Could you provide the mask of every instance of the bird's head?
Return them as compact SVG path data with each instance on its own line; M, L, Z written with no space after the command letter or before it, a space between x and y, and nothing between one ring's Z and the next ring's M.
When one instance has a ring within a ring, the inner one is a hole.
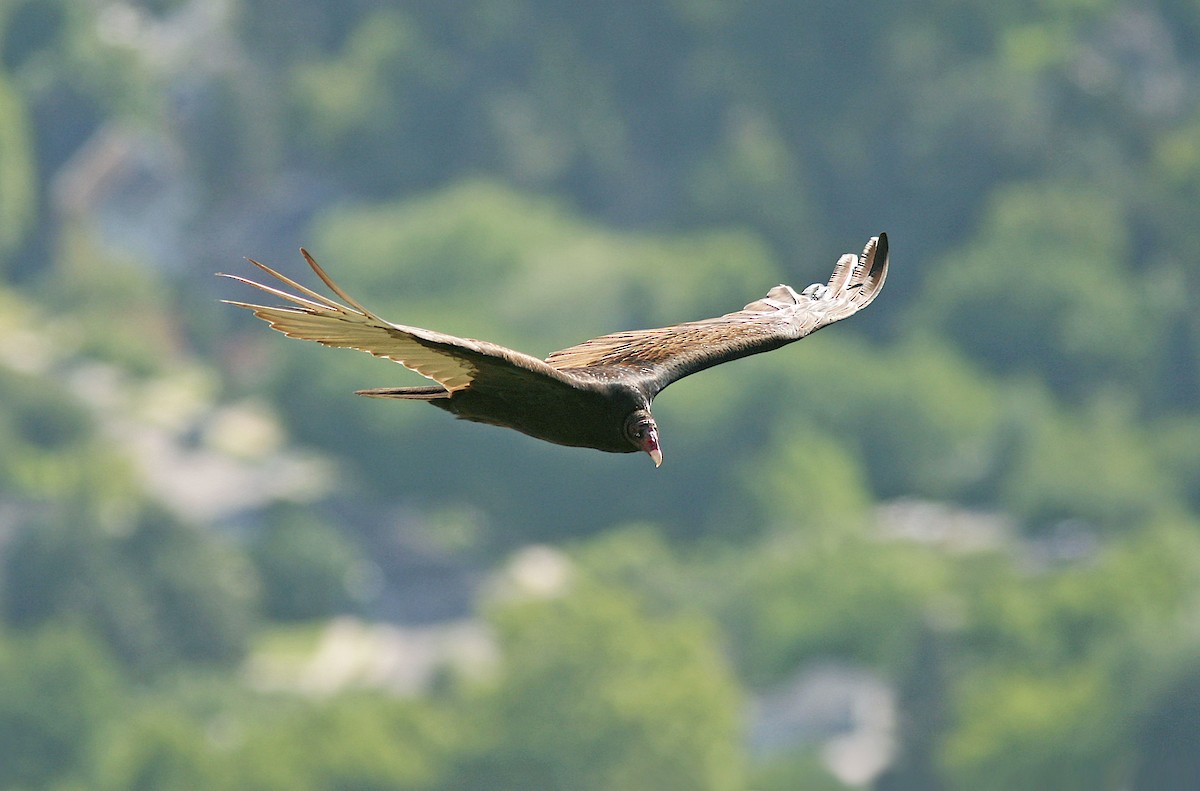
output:
M653 417L648 410L640 409L630 414L627 418L624 425L624 432L627 439L637 450L647 453L655 463L656 467L660 466L663 458L659 443L658 427Z

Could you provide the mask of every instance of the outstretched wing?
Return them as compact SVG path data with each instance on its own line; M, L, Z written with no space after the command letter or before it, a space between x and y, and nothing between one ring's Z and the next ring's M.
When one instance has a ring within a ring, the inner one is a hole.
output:
M763 298L724 316L655 329L621 332L596 338L551 354L545 362L560 370L613 368L638 381L653 395L677 379L718 364L780 347L861 310L875 298L884 284L888 263L888 245L886 233L870 239L861 255L845 254L839 260L827 285L813 284L800 293L785 285L775 287Z
M231 300L225 302L247 309L287 336L317 342L327 346L353 348L392 360L440 384L450 394L478 383L502 381L508 390L521 383L533 388L570 389L576 387L572 377L533 357L495 344L387 322L364 307L334 283L307 251L301 249L302 255L316 274L346 305L324 296L251 259L253 264L297 293L293 293L234 275L222 274L292 303L294 307L272 307Z

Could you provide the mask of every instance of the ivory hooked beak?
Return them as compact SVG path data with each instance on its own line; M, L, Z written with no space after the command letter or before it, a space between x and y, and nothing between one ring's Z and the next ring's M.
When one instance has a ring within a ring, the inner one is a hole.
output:
M654 429L650 429L642 443L642 450L648 454L654 462L656 467L661 466L663 458L658 439L658 432Z

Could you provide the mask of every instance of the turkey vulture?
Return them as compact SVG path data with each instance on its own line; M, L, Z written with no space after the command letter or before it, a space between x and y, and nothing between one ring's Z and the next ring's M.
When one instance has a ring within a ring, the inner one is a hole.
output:
M287 291L234 275L225 275L292 303L289 307L273 307L228 300L229 304L245 308L285 335L331 346L357 349L395 361L437 383L429 386L380 388L356 391L359 396L424 400L463 419L507 427L549 442L613 452L647 452L657 467L662 461L658 427L650 411L651 400L673 381L723 362L779 348L856 312L871 303L884 285L888 263L888 238L883 233L869 241L860 257L845 253L838 261L827 285L812 284L799 293L784 284L775 287L763 298L724 316L654 329L628 331L603 336L554 352L542 360L495 344L387 322L344 292L303 248L301 253L317 276L344 304L326 297L255 261L250 262L294 291Z

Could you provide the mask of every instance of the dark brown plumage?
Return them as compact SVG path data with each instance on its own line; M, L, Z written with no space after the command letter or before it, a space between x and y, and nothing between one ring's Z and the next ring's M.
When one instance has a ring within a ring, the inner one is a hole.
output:
M800 293L782 284L735 313L663 328L622 332L595 338L551 354L544 361L495 344L387 322L362 306L335 284L311 256L300 250L312 270L345 305L318 293L255 261L250 261L296 293L231 275L224 275L293 303L287 307L273 307L234 301L286 335L336 347L355 348L399 363L438 383L430 386L360 390L359 395L427 401L464 419L512 428L548 442L615 452L645 452L661 465L658 429L649 408L654 396L679 378L734 359L779 348L864 309L880 292L888 270L888 245L885 233L869 240L861 256L842 255L827 285L813 284Z

